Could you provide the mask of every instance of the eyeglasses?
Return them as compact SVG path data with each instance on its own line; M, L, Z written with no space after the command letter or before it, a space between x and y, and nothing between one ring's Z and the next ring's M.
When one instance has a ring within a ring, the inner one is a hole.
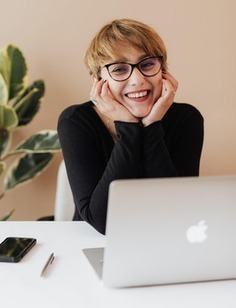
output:
M105 65L104 66L107 70L109 74L112 79L119 82L127 80L131 75L135 66L144 76L149 77L151 77L157 75L161 69L162 65L161 57L148 57L135 64L132 64L124 62L118 62Z

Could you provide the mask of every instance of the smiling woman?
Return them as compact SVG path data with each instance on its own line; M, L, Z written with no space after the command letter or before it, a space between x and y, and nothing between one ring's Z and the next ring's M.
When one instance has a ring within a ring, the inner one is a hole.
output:
M58 123L58 132L68 175L76 207L74 220L85 220L100 232L105 234L108 193L109 186L112 181L118 179L151 178L185 176L197 176L199 172L199 167L203 141L203 117L197 109L189 104L175 103L174 98L178 87L178 83L174 76L168 71L166 50L163 42L159 35L150 27L138 21L127 19L113 21L102 28L91 42L85 57L85 62L91 75L92 83L90 94L90 101L68 107L61 113Z

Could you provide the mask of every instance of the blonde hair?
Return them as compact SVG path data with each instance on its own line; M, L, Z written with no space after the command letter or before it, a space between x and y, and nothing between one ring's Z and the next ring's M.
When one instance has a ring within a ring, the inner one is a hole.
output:
M122 57L122 45L130 44L130 46L142 51L149 56L159 56L162 60L162 69L167 70L167 53L162 39L154 29L143 23L132 19L117 19L106 25L100 30L91 42L85 56L85 63L91 75L100 80L100 71L102 66L107 60L118 59Z

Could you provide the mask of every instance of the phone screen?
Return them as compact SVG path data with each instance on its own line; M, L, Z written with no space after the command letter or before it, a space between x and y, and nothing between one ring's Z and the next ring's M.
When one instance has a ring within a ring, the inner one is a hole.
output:
M19 262L23 257L36 243L36 239L32 238L18 237L7 237L0 245L0 261L3 262Z

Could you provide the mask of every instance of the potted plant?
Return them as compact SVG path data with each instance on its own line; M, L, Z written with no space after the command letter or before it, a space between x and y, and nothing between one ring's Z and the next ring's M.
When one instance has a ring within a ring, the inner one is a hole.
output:
M0 50L0 181L0 200L9 191L21 184L25 183L31 180L41 173L46 168L56 152L60 151L60 146L58 136L56 130L47 129L40 131L25 139L17 145L13 145L13 135L15 131L30 123L39 110L42 97L44 96L45 88L43 80L37 80L28 86L28 67L24 56L20 49L12 45L7 45ZM13 211L0 218L0 220L8 220Z

